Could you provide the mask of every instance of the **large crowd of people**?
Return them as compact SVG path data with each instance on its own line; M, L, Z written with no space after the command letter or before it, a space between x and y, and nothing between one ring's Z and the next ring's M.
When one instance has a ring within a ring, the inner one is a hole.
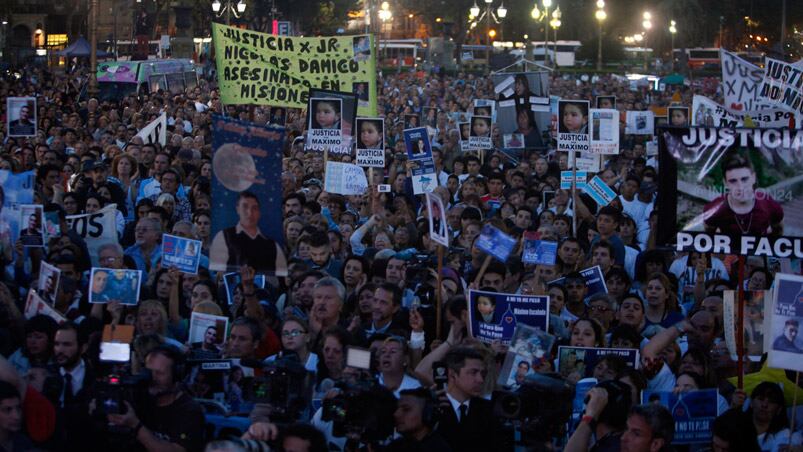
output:
M212 217L212 114L221 114L266 126L276 117L269 106L222 106L214 79L203 79L180 95L162 91L103 102L80 96L87 70L63 72L28 65L0 78L1 95L37 97L36 136L28 138L1 136L0 169L14 173L35 172L34 202L55 213L62 228L40 248L11 242L8 229L0 231L0 450L283 450L496 451L523 445L530 450L669 451L675 432L672 412L657 403L641 404L642 389L679 392L715 388L719 391L718 416L711 426L713 443L677 448L776 452L803 444L799 426L790 426L785 395L795 383L763 382L747 392L733 382L738 370L724 343L723 291L736 288L737 263L733 256L674 252L657 242L656 190L662 171L643 138L622 134L620 153L606 157L598 176L618 195L607 207L560 187L560 171L568 169L568 155L555 151L555 134L549 131L538 137L539 146L514 153L502 151L501 135L493 130L494 151L461 152L459 127L451 113L471 112L473 99L494 99L494 86L489 77L468 74L438 75L411 72L378 76L378 114L385 119L386 167L372 172L371 186L364 195L344 196L325 192L323 153L304 150L305 114L287 111L281 182L283 229L280 245L287 260L288 277L263 277L247 266L240 267L237 286L228 291L222 273L209 270ZM588 392L580 419L501 416L494 392L507 349L503 343L481 343L469 333L467 290L549 296L549 333L557 339L547 359L523 366L521 384L512 390L527 405L554 394L546 384L575 385L578 375L560 375L555 353L558 345L640 349L640 364L636 370L613 356L599 362L592 372L598 383ZM421 115L426 107L436 107L432 152L452 245L444 254L440 276L421 196L413 195L402 132L406 115ZM710 83L656 90L618 78L551 75L550 95L593 102L597 96L616 96L619 111L690 104L695 91L714 97ZM485 256L475 245L482 228L489 223L517 239L530 230L558 244L555 265L525 265L518 251L503 264L495 260L484 266ZM142 270L143 280L137 304L89 304L92 261L105 268ZM104 245L92 257L83 239L67 225L67 216L95 212L114 203L118 243ZM183 273L162 263L161 242L163 233L200 240L204 256L197 274ZM34 287L45 262L62 271L51 306L67 320L60 323L46 315L24 316L27 293ZM115 365L101 358L101 348L118 329L132 331L129 362ZM209 330L203 343L189 341L189 323L193 312L228 317L227 331ZM750 258L745 275L748 290L767 290L776 270L766 260ZM168 122L167 144L145 143L137 133L164 112ZM608 292L589 295L581 269L601 268ZM747 374L761 371L761 363L745 363ZM790 342L793 347L798 325L789 325ZM216 373L205 364L229 363ZM379 193L377 184L390 184L390 192ZM262 207L261 215L279 215Z

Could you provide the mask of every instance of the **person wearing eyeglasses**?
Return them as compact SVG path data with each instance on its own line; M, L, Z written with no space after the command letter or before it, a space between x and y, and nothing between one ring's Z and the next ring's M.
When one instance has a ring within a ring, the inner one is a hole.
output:
M609 331L612 322L616 311L616 303L611 295L604 293L597 293L590 297L589 302L589 317L599 322L605 331Z
M288 352L295 353L307 371L315 373L317 369L319 359L317 354L311 351L309 347L310 341L309 330L307 322L300 318L289 314L284 320L281 327L282 353L273 355L265 359L265 362L273 362L282 355Z

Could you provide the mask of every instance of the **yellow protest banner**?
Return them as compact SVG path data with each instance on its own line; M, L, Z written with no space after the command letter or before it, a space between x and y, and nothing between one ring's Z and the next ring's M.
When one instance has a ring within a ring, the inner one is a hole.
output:
M295 37L281 36L241 29L213 23L213 34L221 99L224 104L263 104L287 107L306 108L308 99L308 91L311 87L358 94L358 116L376 116L376 56L371 35L357 35L333 37Z

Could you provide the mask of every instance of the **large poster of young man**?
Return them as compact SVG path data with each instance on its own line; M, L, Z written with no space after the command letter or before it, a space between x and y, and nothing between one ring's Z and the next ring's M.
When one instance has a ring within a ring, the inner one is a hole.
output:
M268 213L281 211L281 184L266 182L281 180L282 145L284 138L284 129L263 127L214 115L213 120L214 151L212 187L214 215L212 221L212 231L213 239L210 250L210 269L217 271L236 271L243 265L249 265L260 273L278 276L287 276L287 261L280 245L282 220L281 216Z
M673 127L659 129L660 164L662 175L659 196L659 241L666 244L675 244L678 250L779 257L803 257L803 221L791 214L803 200L801 189L803 185L803 161L799 158L803 143L803 132L787 129L740 129L696 127L682 128Z

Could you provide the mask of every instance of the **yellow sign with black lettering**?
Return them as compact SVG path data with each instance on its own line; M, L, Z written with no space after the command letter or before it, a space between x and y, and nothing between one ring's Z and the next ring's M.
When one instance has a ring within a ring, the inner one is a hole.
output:
M213 34L221 99L224 104L263 104L287 107L306 108L308 101L308 91L310 87L358 94L358 116L376 116L376 58L371 34L333 37L295 37L281 36L241 29L213 23Z

